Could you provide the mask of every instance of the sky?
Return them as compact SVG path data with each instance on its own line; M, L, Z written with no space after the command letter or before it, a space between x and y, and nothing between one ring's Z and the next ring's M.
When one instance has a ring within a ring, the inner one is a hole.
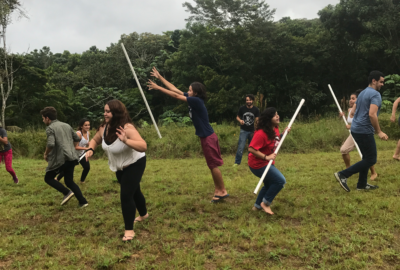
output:
M160 34L165 31L185 28L186 23L185 19L190 15L181 4L186 1L193 3L191 0L74 0L21 0L29 18L14 20L7 30L7 46L13 52L24 53L47 46L54 53L61 53L65 50L75 53L81 53L94 45L103 50L112 43L116 43L122 34L150 32L156 34ZM317 12L329 4L336 5L340 0L266 0L270 7L276 9L275 20L285 17L310 19L318 17Z

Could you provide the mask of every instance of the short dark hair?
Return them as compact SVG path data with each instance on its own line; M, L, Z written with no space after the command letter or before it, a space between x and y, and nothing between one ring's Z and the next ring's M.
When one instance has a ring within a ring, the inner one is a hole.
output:
M253 94L248 94L247 93L246 98L249 97L253 102L255 99L255 98Z
M44 109L40 111L40 113L43 117L47 117L51 120L56 120L57 118L57 112L55 108L53 107L45 107Z
M376 71L372 71L369 76L368 79L368 83L371 84L373 79L376 79L374 80L379 81L381 77L384 77L384 74L382 72L375 70Z
M197 95L194 96L201 98L204 102L207 98L206 91L206 88L202 83L198 82L193 82L190 86L192 87L192 91Z
M351 93L350 97L351 95L355 95L357 98L358 96L363 90L364 89L359 89L355 91L356 92Z

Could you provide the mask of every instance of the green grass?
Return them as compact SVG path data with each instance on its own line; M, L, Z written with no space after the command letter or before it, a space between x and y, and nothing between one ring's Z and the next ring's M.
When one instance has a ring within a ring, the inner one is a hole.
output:
M393 150L379 150L377 168L379 189L371 192L359 192L355 190L357 176L351 177L349 186L353 190L348 194L340 188L332 173L343 168L343 163L339 152L303 154L278 154L276 166L282 171L288 183L275 199L272 209L276 215L268 217L265 213L250 211L256 198L252 193L258 181L245 164L233 169L234 156L224 156L225 165L221 168L230 197L226 202L215 205L209 203L214 191L211 176L203 158L154 160L149 160L142 182L142 189L145 195L150 216L148 220L135 226L136 238L132 243L123 244L121 240L124 230L119 198L119 186L114 175L109 169L105 160L92 161L92 169L85 184L80 186L89 203L86 209L77 209L78 203L74 198L64 207L59 206L63 196L45 184L43 178L46 165L42 160L14 159L14 167L20 178L20 184L16 186L2 165L0 172L0 269L400 269L400 215L399 162L392 161ZM78 165L75 174L75 180L79 177L81 169ZM352 152L352 162L358 161L357 153ZM395 142L386 142L388 148L395 148Z

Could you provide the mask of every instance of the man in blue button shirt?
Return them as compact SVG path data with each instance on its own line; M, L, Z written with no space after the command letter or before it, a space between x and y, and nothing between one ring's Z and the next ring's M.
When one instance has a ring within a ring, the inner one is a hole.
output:
M384 74L378 71L372 71L368 77L369 86L359 94L356 103L356 108L351 128L351 134L358 145L362 154L362 160L343 171L334 173L335 177L341 186L345 191L350 192L350 190L347 184L347 179L354 174L359 173L359 180L357 186L357 190L370 190L377 189L378 187L367 183L368 169L377 162L377 151L374 137L374 133L378 134L379 138L386 141L389 137L381 131L379 124L378 117L382 101L379 91L384 84Z

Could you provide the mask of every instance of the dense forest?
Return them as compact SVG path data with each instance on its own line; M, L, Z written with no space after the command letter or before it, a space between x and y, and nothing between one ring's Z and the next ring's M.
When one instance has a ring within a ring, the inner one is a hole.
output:
M185 92L192 81L200 81L206 85L208 93L207 106L211 122L233 121L239 106L244 105L244 95L251 93L257 95L259 107L276 106L282 115L290 115L302 97L306 99L305 116L336 111L326 85L331 84L338 97L345 97L358 88L366 88L368 72L377 69L387 74L400 74L400 0L342 0L336 5L329 5L320 10L316 19L292 19L288 17L274 20L274 10L263 0L194 0L195 4L183 3L188 12L186 29L172 30L161 35L149 33L136 33L122 34L120 39L102 51L94 45L79 55L66 50L62 53L53 53L49 47L34 50L26 54L13 54L11 60L15 70L13 88L6 102L5 121L7 126L12 125L23 127L40 123L39 111L46 106L57 107L60 119L73 124L85 116L98 123L101 118L104 104L108 99L117 98L126 104L134 121L149 121L149 117L120 45L124 43L156 119L168 121L186 121L187 106L157 92L147 90L146 83L153 65L157 67L164 76ZM387 106L397 94L396 89L400 84L399 76L391 76L388 84L382 92Z

